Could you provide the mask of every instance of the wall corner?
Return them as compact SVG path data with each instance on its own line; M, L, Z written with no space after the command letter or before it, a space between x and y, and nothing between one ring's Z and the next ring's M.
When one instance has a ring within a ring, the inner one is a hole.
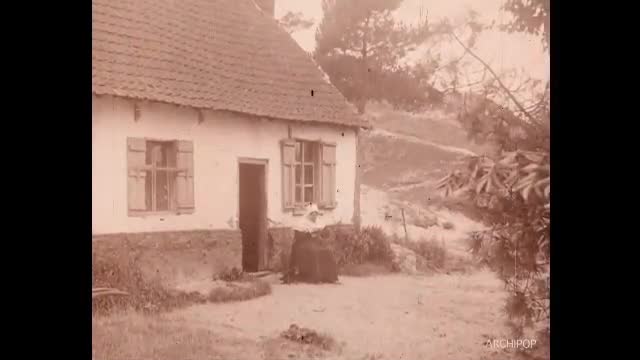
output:
M359 231L361 226L360 203L360 195L361 167L361 163L362 157L360 153L360 130L356 127L355 134L355 150L356 154L355 171L354 196L354 200L353 215L352 222L356 230Z

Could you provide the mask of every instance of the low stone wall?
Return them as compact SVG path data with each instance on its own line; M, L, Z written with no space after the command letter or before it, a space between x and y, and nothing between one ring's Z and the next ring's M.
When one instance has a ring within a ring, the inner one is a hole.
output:
M235 267L241 269L242 265L242 239L240 230L225 230L208 230L164 232L137 233L96 235L92 236L92 251L95 256L110 254L125 254L133 259L146 277L157 278L168 285L187 279L195 279L212 278L213 274L229 268Z

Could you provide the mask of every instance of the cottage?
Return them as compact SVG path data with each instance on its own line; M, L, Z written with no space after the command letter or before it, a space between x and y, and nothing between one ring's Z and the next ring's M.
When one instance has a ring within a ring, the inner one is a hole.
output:
M273 19L274 0L93 0L92 41L92 192L92 229L94 241L144 240L155 243L205 243L215 262L225 266L242 266L249 272L269 267L267 232L270 227L290 227L307 214L309 206L314 209L314 221L321 225L340 223L357 225L359 221L359 195L357 153L359 131L365 124L309 57Z

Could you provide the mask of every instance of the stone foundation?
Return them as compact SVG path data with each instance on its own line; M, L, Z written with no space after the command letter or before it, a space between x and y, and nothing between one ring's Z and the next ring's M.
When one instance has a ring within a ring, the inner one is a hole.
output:
M183 231L97 235L92 236L92 251L94 256L123 253L130 257L143 272L145 276L158 278L165 283L173 283L191 279L197 280L207 278L212 278L215 273L235 267L241 270L242 266L242 239L240 230L224 230Z

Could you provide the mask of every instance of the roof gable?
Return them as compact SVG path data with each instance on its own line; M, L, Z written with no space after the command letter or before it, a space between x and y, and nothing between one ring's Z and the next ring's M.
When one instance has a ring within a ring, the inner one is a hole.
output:
M351 126L365 125L334 86L326 81L315 63L270 16L260 11L252 0L92 0L93 17L92 26L92 91L96 93L159 101L192 107L225 110L266 117L297 121L330 123Z

